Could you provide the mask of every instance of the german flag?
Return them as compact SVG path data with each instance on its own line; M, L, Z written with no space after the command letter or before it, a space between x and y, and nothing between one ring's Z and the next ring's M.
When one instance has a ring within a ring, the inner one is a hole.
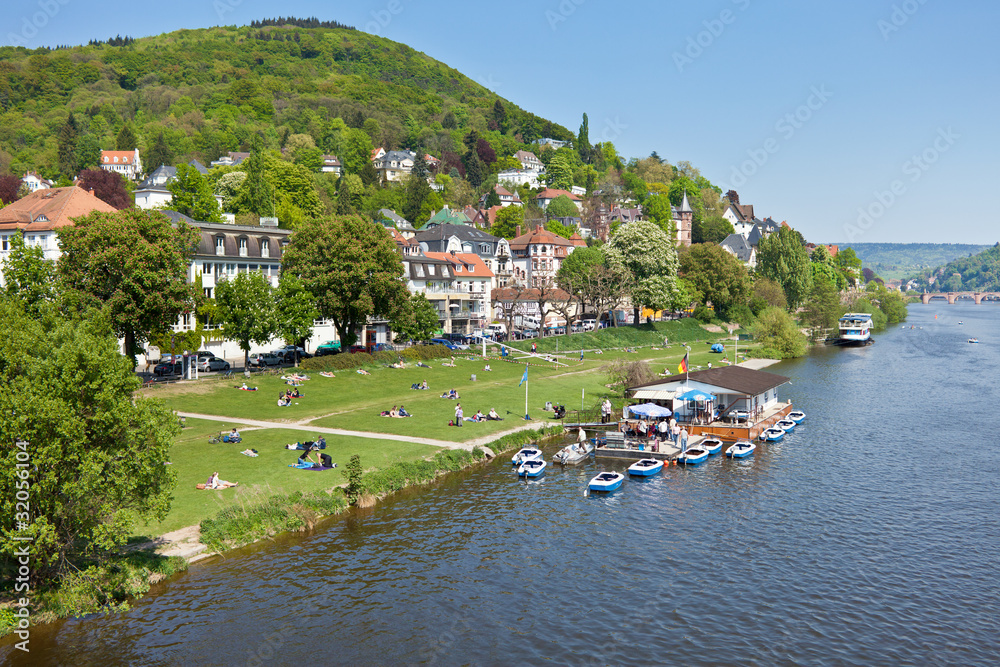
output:
M688 373L688 353L686 352L678 367L678 373Z

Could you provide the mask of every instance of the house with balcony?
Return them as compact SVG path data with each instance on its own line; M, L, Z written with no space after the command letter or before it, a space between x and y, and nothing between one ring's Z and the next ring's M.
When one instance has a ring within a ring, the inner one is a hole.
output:
M451 298L446 306L448 310L445 330L455 333L471 333L473 329L486 327L491 321L490 304L492 285L494 276L482 259L475 253L452 252L425 252L424 256L430 259L439 259L449 266L453 280L450 287Z
M518 236L509 242L513 258L514 270L513 280L524 286L532 288L554 284L556 274L565 258L578 247L577 243L585 244L581 239L577 242L559 236L545 229L540 223L523 235L518 227Z
M463 253L472 253L477 254L493 275L491 288L506 286L513 278L513 259L509 240L494 236L478 228L467 225L442 224L420 230L414 237L424 252Z
M34 192L40 189L47 189L52 187L55 184L51 181L34 172L28 172L22 177L21 181L30 192Z

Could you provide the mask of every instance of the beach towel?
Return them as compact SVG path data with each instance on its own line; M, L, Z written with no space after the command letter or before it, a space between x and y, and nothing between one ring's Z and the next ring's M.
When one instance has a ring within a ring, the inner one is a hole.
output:
M259 455L257 451L257 450L252 449L248 449L243 451L242 450L241 454L251 457L258 457Z
M290 467L296 468L302 470L317 471L321 471L330 470L336 468L336 464L328 467L324 466L320 466L315 464L289 464L289 468Z
M331 378L336 377L334 373L328 372L320 372L320 376Z

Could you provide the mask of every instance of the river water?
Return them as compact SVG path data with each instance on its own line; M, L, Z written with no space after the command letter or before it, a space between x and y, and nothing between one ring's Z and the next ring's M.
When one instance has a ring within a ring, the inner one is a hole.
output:
M288 536L193 566L121 615L71 620L32 630L30 657L2 646L0 657L17 664L115 665L266 664L676 664L985 665L1000 662L998 486L1000 414L1000 306L912 304L907 324L879 334L875 346L861 349L827 348L768 369L792 378L779 393L808 414L806 422L779 444L762 444L748 461L714 458L696 469L670 468L649 481L629 481L609 498L585 495L586 482L598 470L618 465L601 461L550 471L539 482L518 482L507 457L481 468L452 475L434 485L398 494L375 508L332 520L308 536Z

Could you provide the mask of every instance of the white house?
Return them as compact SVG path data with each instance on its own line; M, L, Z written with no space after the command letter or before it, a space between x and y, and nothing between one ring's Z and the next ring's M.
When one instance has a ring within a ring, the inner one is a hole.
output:
M529 151L520 150L515 153L514 157L520 162L524 171L533 171L537 173L543 173L545 170L545 166L541 161L534 153Z
M103 170L119 173L124 177L133 180L137 179L142 173L142 165L138 148L131 151L101 151L100 165Z
M322 155L323 163L321 170L322 173L333 173L339 176L342 172L342 167L341 163L337 157L332 155Z
M578 246L573 240L563 238L539 226L525 234L520 234L510 241L510 248L513 256L514 278L519 283L532 288L555 284L555 277L562 263ZM580 243L585 246L581 238Z
M560 196L566 196L577 206L578 210L582 207L583 201L580 196L576 195L571 192L565 190L552 188L547 188L537 195L536 194L535 200L539 207L545 210L551 202Z
M45 178L34 172L28 172L21 179L22 183L27 187L30 192L34 192L40 189L47 189L52 187L53 182Z
M502 171L497 174L498 183L504 183L514 187L522 185L526 185L534 189L540 188L543 184L540 179L542 172L531 170L525 170L512 169Z

